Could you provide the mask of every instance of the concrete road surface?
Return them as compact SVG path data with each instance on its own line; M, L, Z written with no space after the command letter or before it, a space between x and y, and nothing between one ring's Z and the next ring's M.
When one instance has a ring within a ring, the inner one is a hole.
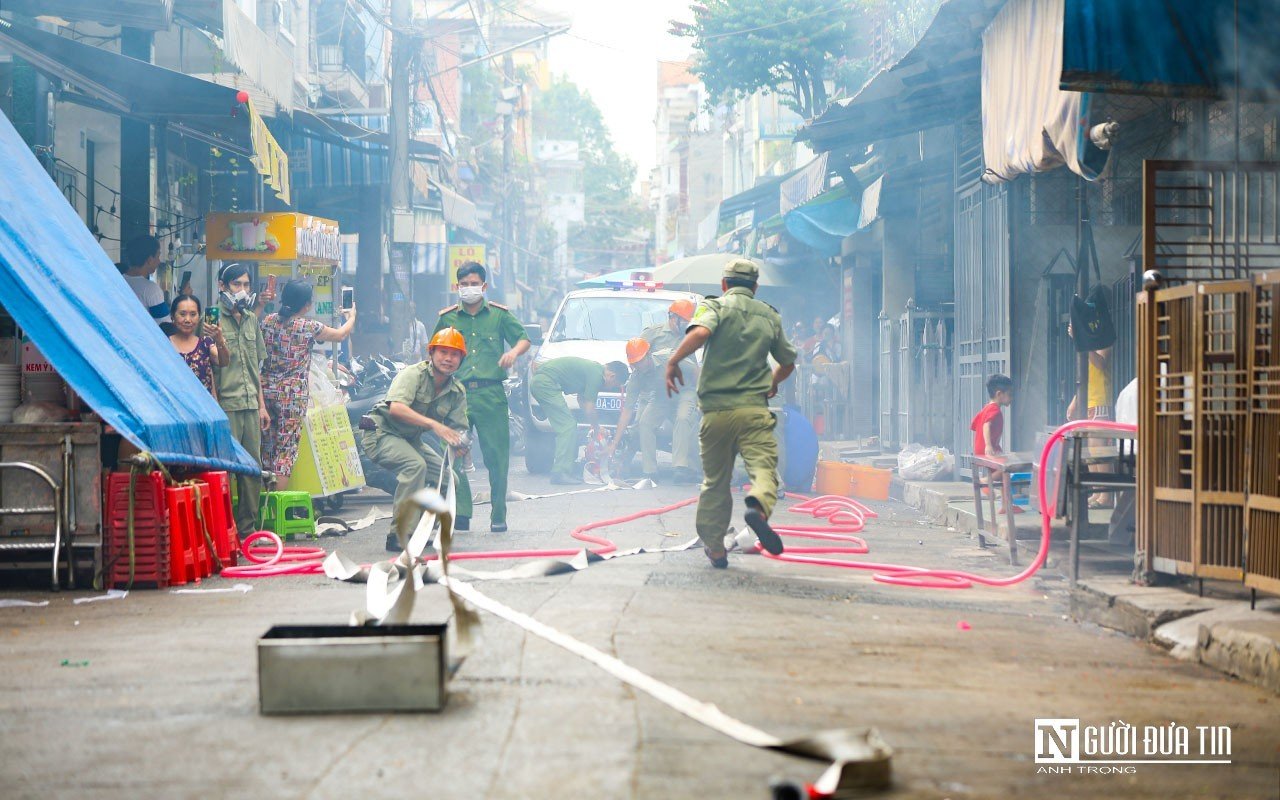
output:
M925 590L875 584L867 571L780 563L735 554L727 571L715 571L698 550L608 561L567 577L476 584L486 593L766 732L786 738L829 728L876 726L895 750L893 798L1280 798L1280 698L1198 666L1176 661L1148 645L1068 620L1062 579L1047 573L1007 589ZM186 595L136 590L123 599L73 606L81 592L50 595L38 588L3 591L0 599L50 600L48 607L0 607L0 795L9 798L767 798L772 776L813 780L823 765L746 747L634 691L590 664L497 618L486 617L479 645L452 680L448 708L439 714L264 717L258 714L255 641L273 623L342 623L362 603L364 588L310 576L255 580L249 593ZM1091 766L1053 775L1035 763L1037 718L1080 719L1081 725L1188 726L1197 757L1196 726L1230 726L1230 765ZM490 535L483 506L459 549L565 547L576 524L670 503L695 493L689 486L515 502L509 534ZM881 503L866 533L873 560L1011 574L1003 558L897 504ZM669 546L693 537L693 507L606 531L621 546ZM365 562L381 558L387 522L321 544ZM431 586L416 609L420 621L442 621L450 613L441 587ZM556 489L515 466L512 487L530 493ZM346 508L351 520L390 499L371 490ZM472 569L500 568L512 562L471 562ZM780 510L776 520L807 521ZM210 578L209 589L232 583Z

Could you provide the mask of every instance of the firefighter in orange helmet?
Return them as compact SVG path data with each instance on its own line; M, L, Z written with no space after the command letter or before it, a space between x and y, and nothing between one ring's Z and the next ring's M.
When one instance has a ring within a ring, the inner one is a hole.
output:
M396 474L398 481L394 495L395 519L400 519L400 509L407 503L412 506L412 494L428 486L444 492L446 487L438 485L445 447L452 447L457 452L465 449L468 424L465 388L453 378L467 353L466 341L457 329L447 328L434 333L428 345L428 359L408 367L398 373L384 399L361 420L363 452L367 457ZM457 513L455 529L468 531L472 507L472 497L467 476L455 467L453 474L456 485ZM395 529L386 541L388 551L400 552L423 514L415 505L402 532L406 540L399 540ZM438 445L424 441L423 433L433 433Z
M669 420L672 434L672 449L673 482L681 484L697 484L699 479L696 468L698 427L698 413L696 397L692 392L682 393L668 404L665 389L657 393L662 402L648 404L653 408L638 420L641 442L642 468L645 473L656 472L656 428ZM670 304L666 322L646 327L640 336L651 345L651 353L662 365L683 339L697 307L692 299L680 298ZM690 359L681 365L690 374L689 381L697 382L697 363Z

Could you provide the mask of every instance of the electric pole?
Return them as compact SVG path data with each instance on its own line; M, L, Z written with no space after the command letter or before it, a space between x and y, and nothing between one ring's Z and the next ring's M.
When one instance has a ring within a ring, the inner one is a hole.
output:
M390 345L394 351L404 339L409 326L408 311L412 281L413 215L410 190L411 182L409 157L411 96L410 75L414 41L408 32L411 24L411 0L392 0L390 5L392 34L389 161L390 199L390 250L391 286L384 285L384 299L388 313Z
M504 117L503 127L502 170L502 238L498 268L513 280L516 276L514 270L514 235L511 193L513 185L512 174L514 119L519 100L518 96L510 100L510 107ZM513 75L513 59L510 53L503 56L503 75L507 80ZM507 88L504 79L503 98L506 102Z

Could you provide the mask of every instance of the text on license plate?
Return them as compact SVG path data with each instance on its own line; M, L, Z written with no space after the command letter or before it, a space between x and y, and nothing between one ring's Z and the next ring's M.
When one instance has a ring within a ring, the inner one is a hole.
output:
M612 397L598 396L596 399L596 407L598 410L615 411L620 411L622 406L622 401L621 397Z

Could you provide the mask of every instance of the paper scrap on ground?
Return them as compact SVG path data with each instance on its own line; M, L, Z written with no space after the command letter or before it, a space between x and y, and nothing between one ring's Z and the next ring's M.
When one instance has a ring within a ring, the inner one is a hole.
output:
M111 600L122 599L128 596L129 592L127 590L109 589L105 594L88 597L77 598L72 601L76 605L107 600Z
M176 594L201 594L232 593L234 592L247 593L253 589L252 585L245 583L237 583L230 587L206 588L171 589L169 593Z
M358 531L369 527L379 520L391 518L392 514L376 506L370 509L363 517L356 521L347 523L350 531Z
M0 608L15 607L44 607L49 605L49 600L39 601L32 601L17 599L0 599Z

